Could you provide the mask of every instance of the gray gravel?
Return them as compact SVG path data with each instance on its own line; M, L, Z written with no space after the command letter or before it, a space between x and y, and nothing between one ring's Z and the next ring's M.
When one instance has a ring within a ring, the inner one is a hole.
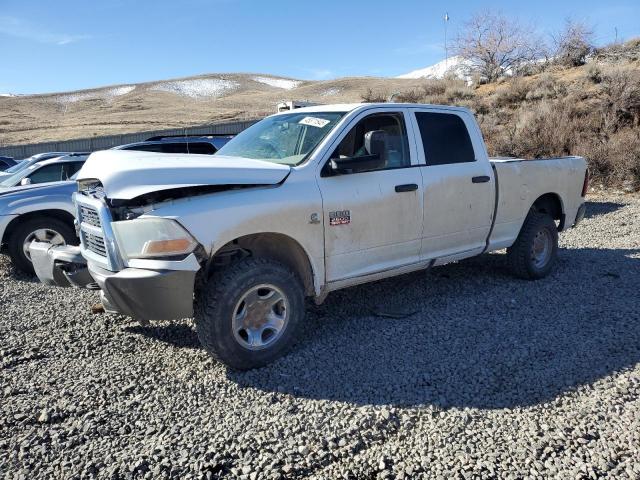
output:
M640 196L591 197L589 218L577 228L562 235L558 268L549 278L535 283L512 279L500 253L331 294L324 306L310 306L306 335L290 355L268 367L247 373L234 373L209 358L199 345L191 322L157 323L144 328L122 317L89 313L98 296L93 292L47 288L12 272L3 256L0 262L0 478L346 478L640 478ZM397 319L377 316L371 311L418 313Z

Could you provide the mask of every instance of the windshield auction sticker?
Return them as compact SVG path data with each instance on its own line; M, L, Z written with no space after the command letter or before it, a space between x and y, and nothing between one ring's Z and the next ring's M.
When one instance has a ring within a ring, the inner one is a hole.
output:
M299 121L299 124L317 127L318 128L322 128L331 122L328 120L315 117L310 117L308 116Z

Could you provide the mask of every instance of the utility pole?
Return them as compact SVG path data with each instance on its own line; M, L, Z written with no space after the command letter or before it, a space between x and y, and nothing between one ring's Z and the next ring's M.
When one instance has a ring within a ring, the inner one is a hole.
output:
M443 18L444 22L444 35L445 57L445 70L448 70L448 57L447 36L447 26L450 16L449 18L448 12L446 12Z

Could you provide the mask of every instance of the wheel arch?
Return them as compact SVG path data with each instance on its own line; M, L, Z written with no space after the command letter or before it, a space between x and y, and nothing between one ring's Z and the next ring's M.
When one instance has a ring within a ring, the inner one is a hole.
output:
M44 210L38 210L24 213L19 215L8 224L4 232L3 238L0 238L0 244L6 243L16 229L25 222L35 218L45 217L46 218L55 218L69 224L73 230L75 217L67 211L59 209L46 209Z
M239 237L227 243L211 254L212 265L216 265L216 260L236 251L243 251L248 252L253 256L261 258L267 258L281 263L292 269L299 277L303 283L305 295L313 297L316 293L316 275L309 254L298 241L285 234L270 232L263 232Z
M535 210L535 211L548 214L555 220L559 221L558 231L562 231L564 229L565 219L565 212L564 205L560 196L556 193L550 193L546 193L538 197L533 203L531 209Z

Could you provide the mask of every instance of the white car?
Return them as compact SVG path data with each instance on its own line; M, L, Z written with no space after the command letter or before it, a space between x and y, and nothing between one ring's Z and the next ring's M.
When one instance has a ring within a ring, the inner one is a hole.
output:
M108 151L93 153L78 176L79 191L75 196L81 241L81 247L55 247L34 241L30 249L36 272L45 284L99 286L105 309L145 320L173 319L194 316L200 341L211 354L235 369L248 369L268 364L289 349L304 320L304 297L320 302L333 290L451 262L506 247L510 264L517 277L540 279L549 273L556 257L558 233L582 220L588 177L585 159L579 157L527 160L489 158L478 126L468 109L414 104L351 104L308 107L274 115L257 123L226 144L215 157L179 155L160 161L153 153Z

